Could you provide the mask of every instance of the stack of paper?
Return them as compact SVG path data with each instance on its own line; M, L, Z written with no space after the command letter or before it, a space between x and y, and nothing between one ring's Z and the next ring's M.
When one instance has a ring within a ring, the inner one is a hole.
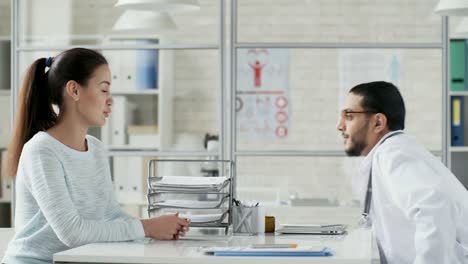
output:
M192 209L205 209L216 208L220 206L224 201L224 199L220 199L222 200L208 201L204 201L182 200L169 200L159 201L151 204L155 205L153 206L166 207L189 208Z
M347 225L343 224L331 224L327 225L307 224L282 224L277 232L285 234L307 234L330 235L341 235L346 233Z
M228 181L228 177L203 177L181 176L162 176L160 177L154 177L150 178L150 187L158 190L177 191L185 190L186 191L199 191L203 190L208 191L218 191L225 187Z
M190 221L191 223L200 224L216 222L221 221L223 220L225 213L215 213L213 214L179 214L179 217L183 218L187 218L191 220Z

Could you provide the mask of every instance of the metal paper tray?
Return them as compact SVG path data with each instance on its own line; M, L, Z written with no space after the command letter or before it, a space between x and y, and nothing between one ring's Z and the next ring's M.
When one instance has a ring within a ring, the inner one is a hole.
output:
M155 217L172 213L179 212L179 216L191 219L191 226L217 225L222 224L227 215L228 215L229 211L228 209L212 209L206 210L205 209L203 213L199 212L190 210L192 209L176 210L171 208L171 210L166 210L169 208L155 208L151 207L148 209L149 217Z
M217 199L211 200L198 200L199 197L193 197L193 194L189 194L183 199L164 199L160 194L156 193L157 194L148 194L148 203L151 208L171 208L194 209L211 209L220 208L225 202L226 204L228 197L229 199L229 194L213 194L217 196ZM200 194L195 194L198 196Z
M188 193L200 193L215 192L219 192L221 191L228 186L231 181L231 178L227 178L225 182L222 185L213 187L202 187L192 188L181 186L165 186L167 185L161 186L157 185L157 182L160 177L149 177L148 180L148 186L155 192L167 192Z

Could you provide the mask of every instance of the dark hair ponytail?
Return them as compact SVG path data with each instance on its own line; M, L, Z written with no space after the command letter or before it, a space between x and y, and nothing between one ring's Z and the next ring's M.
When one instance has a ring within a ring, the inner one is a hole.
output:
M57 114L54 110L53 105L58 106L59 110L63 111L63 89L68 81L73 80L81 85L86 86L88 81L97 67L107 63L106 59L99 53L92 50L81 48L75 48L63 52L56 57L51 62L51 58L42 58L37 60L29 67L22 84L17 101L17 109L11 139L8 148L8 155L7 172L9 176L14 177L17 171L19 160L24 144L28 141L38 132L47 130L56 124L57 120ZM51 68L46 72L47 67Z
M8 163L7 172L9 176L14 176L16 173L20 155L24 144L30 139L39 131L46 130L56 124L57 116L53 109L49 99L49 93L47 87L47 77L45 72L46 66L45 67L46 59L42 58L35 61L28 69L17 99L17 105L12 135L8 148Z

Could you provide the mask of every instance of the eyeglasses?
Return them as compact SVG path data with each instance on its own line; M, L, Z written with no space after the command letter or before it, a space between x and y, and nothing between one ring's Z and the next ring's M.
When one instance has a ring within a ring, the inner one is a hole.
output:
M341 118L343 119L350 120L351 116L348 116L348 114L374 114L378 112L374 111L356 111L346 110L342 110L341 114Z

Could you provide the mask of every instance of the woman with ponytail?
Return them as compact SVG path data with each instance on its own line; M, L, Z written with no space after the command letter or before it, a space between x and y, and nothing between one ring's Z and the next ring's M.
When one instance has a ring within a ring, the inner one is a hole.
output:
M2 263L51 263L54 253L89 243L96 242L123 241L149 237L157 239L176 239L188 231L188 220L179 218L178 215L168 215L150 219L140 220L126 215L121 209L114 196L106 148L99 140L87 134L88 127L103 126L111 111L112 99L110 94L111 82L110 72L106 59L99 53L90 49L74 48L63 52L54 58L42 58L37 60L29 67L19 94L12 139L8 148L8 173L16 180L15 236L9 245Z

